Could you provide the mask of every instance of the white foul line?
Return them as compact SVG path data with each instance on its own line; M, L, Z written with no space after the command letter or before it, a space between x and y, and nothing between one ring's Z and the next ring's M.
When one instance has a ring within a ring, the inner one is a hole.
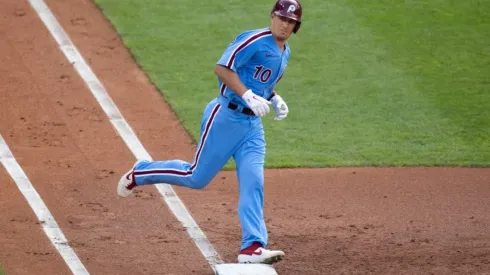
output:
M24 196L40 222L45 233L58 251L73 273L77 275L82 275L89 274L88 272L78 257L69 245L67 240L47 207L16 160L2 136L0 134L0 161L17 185L18 188Z
M115 128L127 145L137 159L153 160L143 146L114 103L99 80L89 67L68 36L44 2L41 0L29 0L30 3L55 39L66 57L73 65L82 78L87 84L90 90L95 97ZM188 211L183 203L169 184L163 184L154 185L163 197L168 206L176 217L183 225L186 230L210 265L215 271L215 265L224 263L203 232L199 227Z

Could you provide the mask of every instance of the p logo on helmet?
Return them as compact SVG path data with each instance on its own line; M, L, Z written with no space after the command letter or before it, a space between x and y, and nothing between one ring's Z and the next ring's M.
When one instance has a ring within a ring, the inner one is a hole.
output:
M292 19L296 21L296 24L293 30L295 34L299 29L301 25L302 9L301 4L296 0L277 0L272 10L272 13L281 16Z

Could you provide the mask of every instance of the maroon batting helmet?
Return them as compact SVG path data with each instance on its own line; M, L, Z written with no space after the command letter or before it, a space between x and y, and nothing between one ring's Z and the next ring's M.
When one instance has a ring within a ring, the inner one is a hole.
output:
M278 0L274 6L272 10L272 13L281 16L292 19L296 21L296 24L293 30L294 34L295 33L299 30L301 24L302 8L300 3L296 0Z

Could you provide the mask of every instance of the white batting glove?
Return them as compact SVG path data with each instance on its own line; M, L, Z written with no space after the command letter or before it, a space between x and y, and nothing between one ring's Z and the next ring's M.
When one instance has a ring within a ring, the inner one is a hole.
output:
M275 112L276 112L276 117L274 117L274 120L281 120L287 117L289 110L287 105L283 98L277 94L271 99L271 102Z
M262 117L269 113L270 109L268 105L272 103L257 95L255 95L250 89L246 91L242 97L245 101L250 109L254 112L255 115Z

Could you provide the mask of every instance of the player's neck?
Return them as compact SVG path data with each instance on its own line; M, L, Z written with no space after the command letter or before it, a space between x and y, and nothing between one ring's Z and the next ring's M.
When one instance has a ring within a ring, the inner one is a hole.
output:
M275 42L278 47L279 47L280 51L284 51L285 49L286 40L280 40L275 37L273 37Z

